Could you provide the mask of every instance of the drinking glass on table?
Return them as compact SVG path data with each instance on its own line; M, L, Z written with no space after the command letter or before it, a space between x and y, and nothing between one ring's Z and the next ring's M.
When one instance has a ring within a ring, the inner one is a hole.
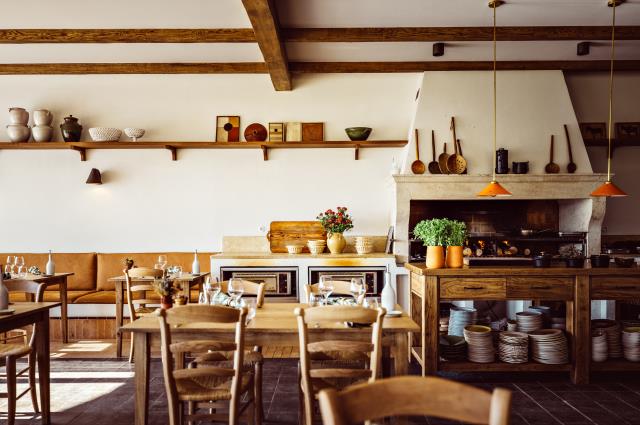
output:
M4 271L4 273L11 275L13 275L14 265L14 256L9 255L8 257L7 255L7 259Z
M322 296L324 301L323 302L324 305L328 305L328 300L330 296L334 289L334 287L329 277L327 276L321 276L319 282L318 287L318 291Z
M221 284L218 279L219 278L214 278L214 279L208 282L205 286L205 288L208 294L209 298L209 303L213 305L214 304L216 304L216 300L221 291Z
M257 307L256 300L253 298L249 299L245 299L240 305L247 308L246 324L249 324L251 320L255 317Z
M14 263L16 267L16 272L19 278L22 273L23 273L23 269L25 265L24 258L25 257L19 256L15 256L14 261Z
M158 258L158 262L159 264L161 269L164 270L168 262L167 257L166 255L159 255Z
M240 300L244 292L244 286L241 279L235 278L231 278L228 282L228 293L232 300L232 306L240 306Z
M366 294L366 289L363 278L352 278L350 284L349 290L351 294L354 298L355 302L359 305L363 303L365 292Z
M210 299L209 298L206 291L202 291L199 295L198 304L205 304L205 305L209 304Z
M364 300L363 305L364 307L373 309L377 309L381 306L379 297L366 297Z

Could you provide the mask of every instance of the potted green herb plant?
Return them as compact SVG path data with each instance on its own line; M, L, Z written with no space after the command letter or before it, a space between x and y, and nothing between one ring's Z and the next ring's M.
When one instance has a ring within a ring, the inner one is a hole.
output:
M447 221L446 225L448 229L445 242L447 247L446 256L446 265L450 268L461 268L463 265L463 246L467 237L467 228L465 222L454 220L445 220Z
M447 241L447 236L448 230L447 219L439 219L424 220L420 221L415 227L413 233L414 237L422 241L427 248L426 264L427 268L435 269L444 267L445 263L444 254L444 247Z

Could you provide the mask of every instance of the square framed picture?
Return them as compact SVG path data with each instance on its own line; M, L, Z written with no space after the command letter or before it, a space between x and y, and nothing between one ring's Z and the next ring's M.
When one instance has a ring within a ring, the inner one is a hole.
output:
M269 123L269 141L274 142L283 142L284 140L284 123Z
M634 140L640 140L640 122L621 122L615 124L616 132L616 138L622 141L633 139Z
M324 142L324 123L320 122L314 123L302 123L302 142Z
M604 140L607 138L607 134L606 123L602 122L596 123L580 123L579 125L584 142L585 141Z
M287 122L285 129L285 142L298 142L302 141L302 122Z
M240 116L217 116L216 121L216 142L240 142Z

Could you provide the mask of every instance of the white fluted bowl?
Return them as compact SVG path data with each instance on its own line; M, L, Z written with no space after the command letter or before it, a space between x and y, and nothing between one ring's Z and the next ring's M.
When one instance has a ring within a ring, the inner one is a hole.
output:
M121 129L114 128L98 127L93 128L89 128L89 132L91 139L95 142L114 142L119 141L122 133Z
M133 139L133 141L137 141L137 139L142 137L145 133L145 129L135 128L124 128L124 133L129 137Z

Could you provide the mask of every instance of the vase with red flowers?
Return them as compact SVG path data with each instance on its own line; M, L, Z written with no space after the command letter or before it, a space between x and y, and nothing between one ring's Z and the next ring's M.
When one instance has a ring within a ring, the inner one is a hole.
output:
M327 234L327 246L332 254L338 254L342 253L346 245L346 241L344 237L343 233L353 228L353 221L346 207L337 207L336 211L329 209L317 216Z

